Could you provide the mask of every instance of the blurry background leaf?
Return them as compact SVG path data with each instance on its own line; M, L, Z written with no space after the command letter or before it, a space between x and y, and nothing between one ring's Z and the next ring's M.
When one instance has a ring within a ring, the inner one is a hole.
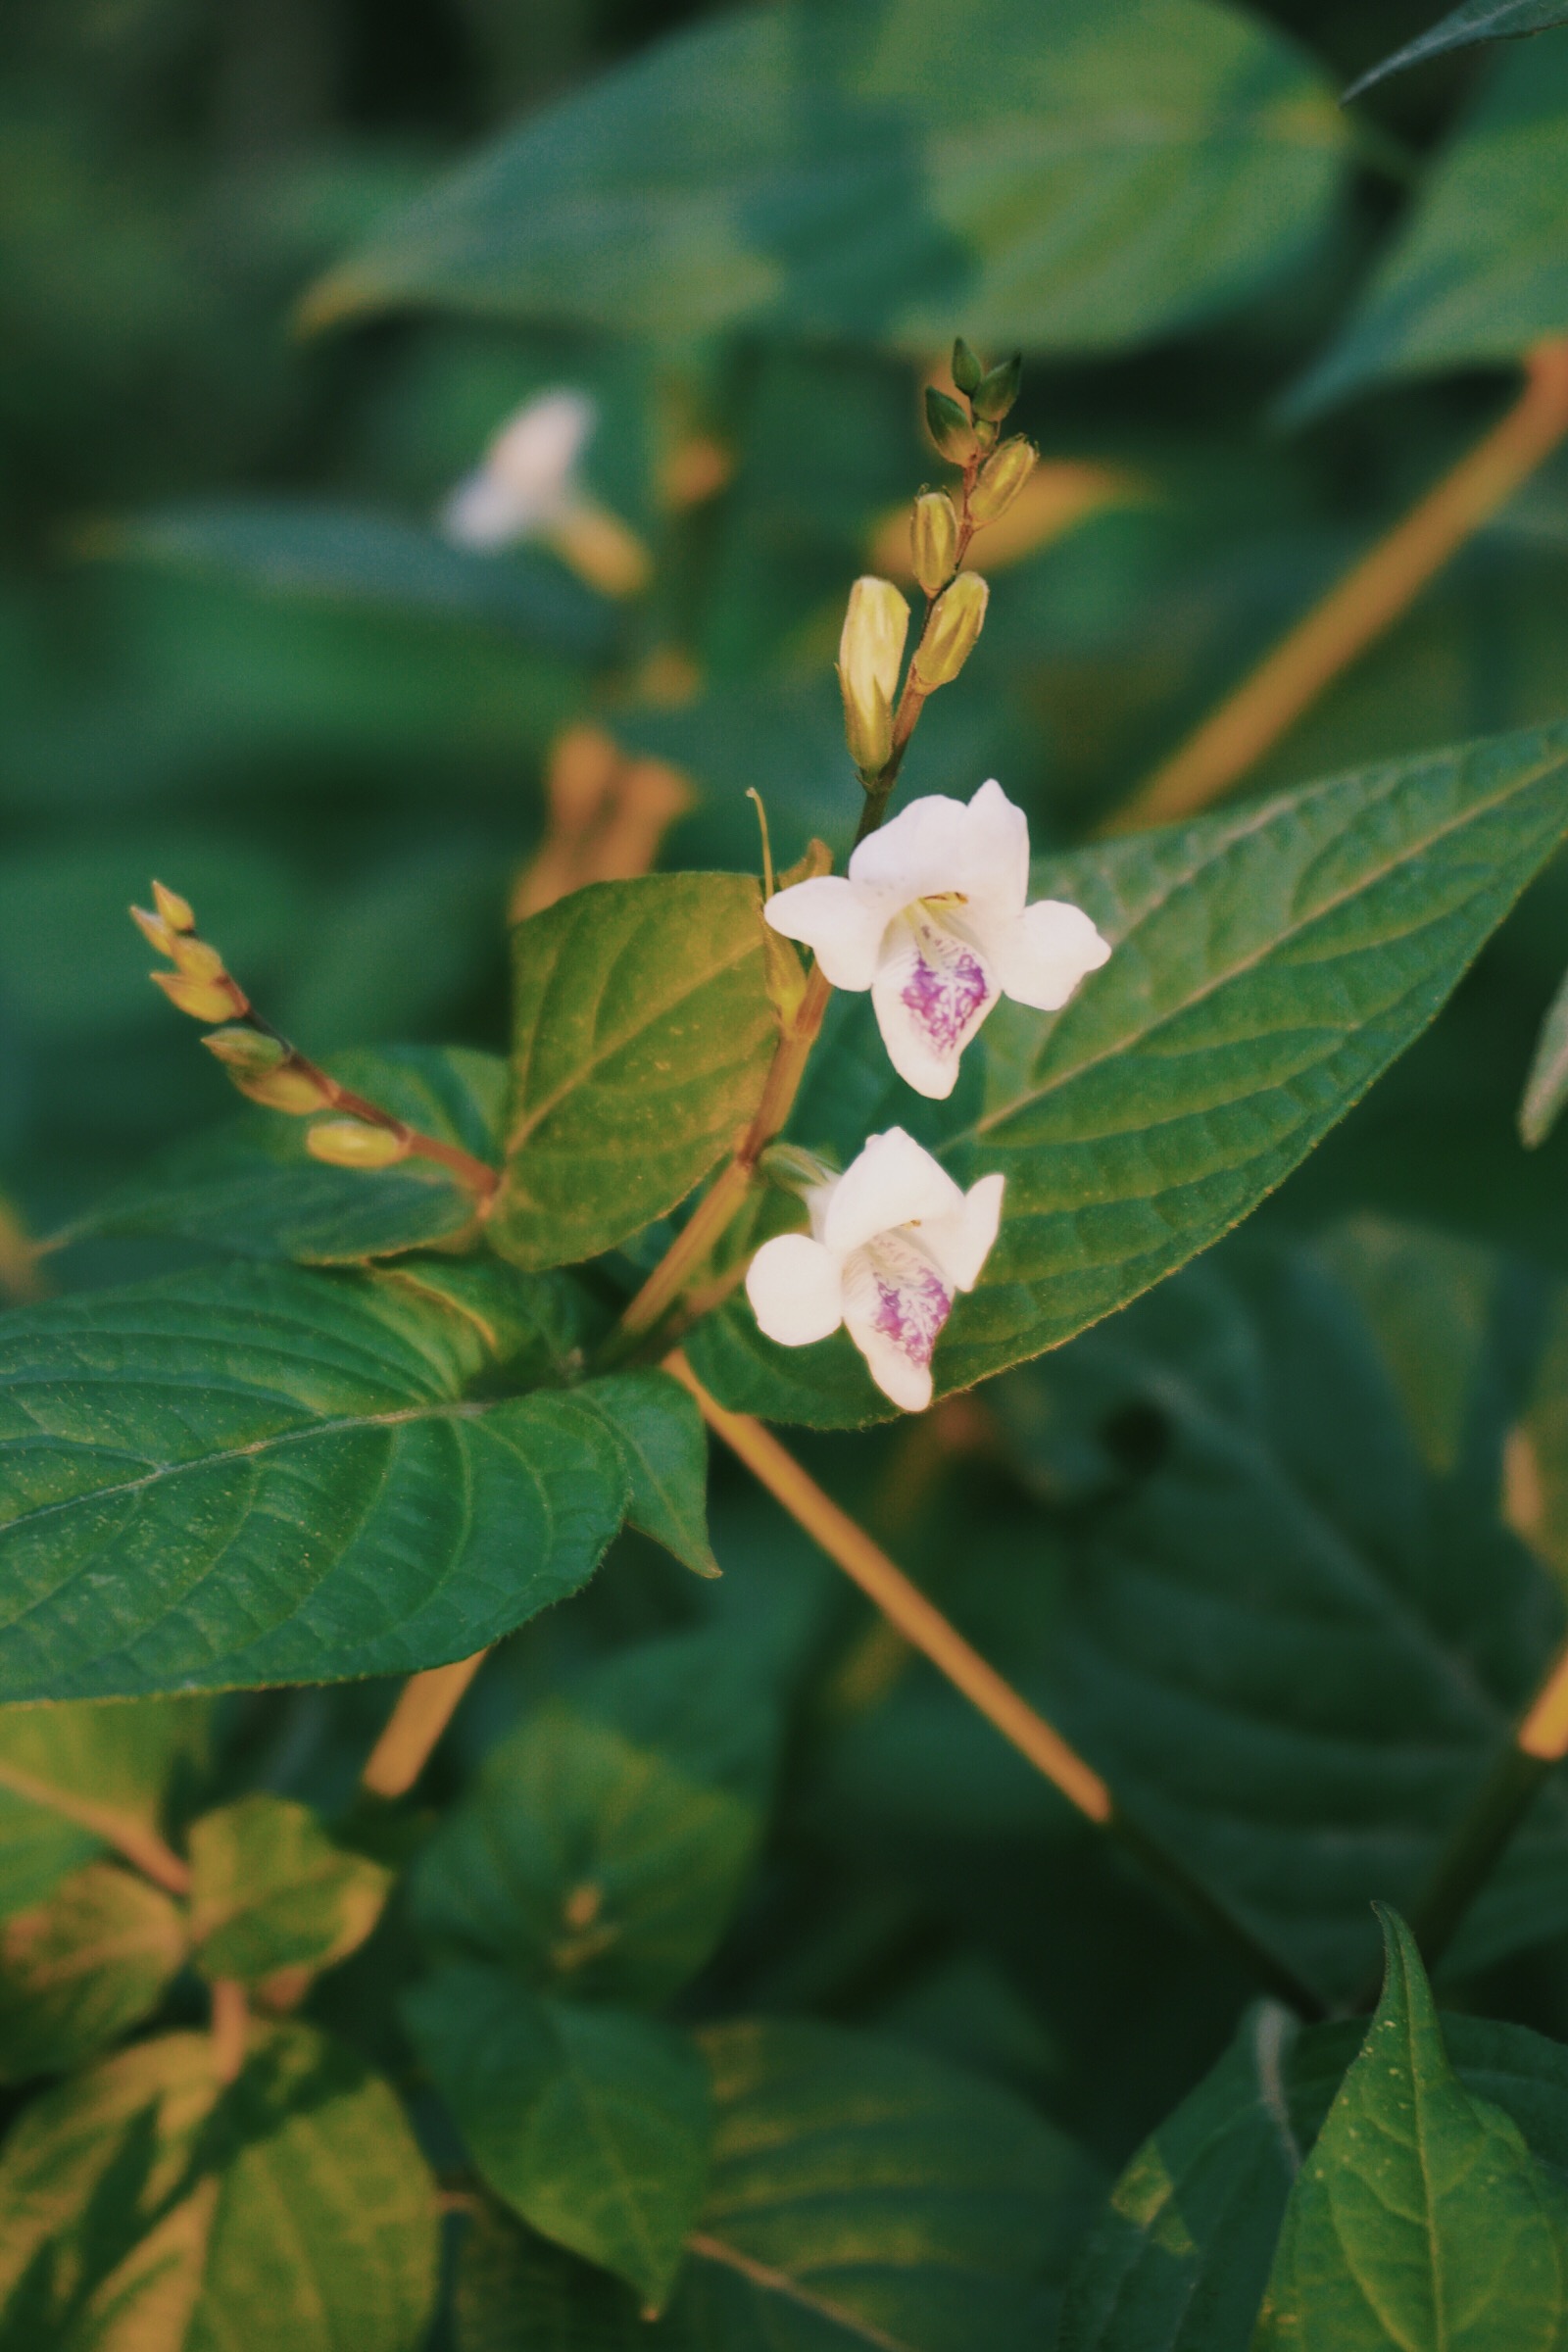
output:
M0 1926L0 2080L19 2081L74 2068L113 2043L153 2010L186 1957L185 1919L168 1894L124 1869L91 1862L63 1881L44 1904L13 1915Z
M1546 1009L1519 1112L1520 1135L1526 1145L1533 1148L1544 1142L1568 1098L1568 976Z
M186 1812L209 1764L211 1702L200 1698L168 1698L128 1706L85 1703L39 1709L0 1708L0 1916L30 1908L48 1896L65 1876L117 1840L168 1830L170 1812Z
M339 1846L309 1808L262 1791L194 1821L188 1837L192 1878L190 1927L196 1965L208 1979L229 1978L254 1986L281 1970L327 1968L347 1955L372 1932L392 1882L392 1873L367 1857Z

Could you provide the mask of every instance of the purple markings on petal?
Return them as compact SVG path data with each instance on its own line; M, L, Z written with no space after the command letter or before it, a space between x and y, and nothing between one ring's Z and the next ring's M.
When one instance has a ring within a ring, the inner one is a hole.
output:
M873 1318L873 1329L922 1370L930 1365L937 1340L951 1312L954 1297L934 1272L926 1270L913 1279L891 1280L878 1269L875 1278L878 1308Z
M938 1051L952 1051L961 1043L976 1014L985 1006L989 993L986 975L975 955L961 946L939 970L917 949L912 970L902 992L902 1001Z

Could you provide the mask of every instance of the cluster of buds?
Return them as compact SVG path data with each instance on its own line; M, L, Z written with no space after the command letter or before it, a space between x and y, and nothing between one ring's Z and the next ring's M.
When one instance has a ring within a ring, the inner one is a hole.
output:
M957 501L945 490L923 490L914 503L911 519L912 570L927 601L926 616L900 695L910 610L896 585L869 575L854 583L841 637L838 667L850 754L868 788L885 775L926 696L957 677L982 632L990 590L981 575L961 568L973 534L1004 514L1021 492L1037 462L1037 451L1022 435L1000 439L1001 425L1016 401L1022 373L1019 355L986 370L961 337L953 348L952 372L960 400L929 385L925 395L927 426L937 450L963 470Z

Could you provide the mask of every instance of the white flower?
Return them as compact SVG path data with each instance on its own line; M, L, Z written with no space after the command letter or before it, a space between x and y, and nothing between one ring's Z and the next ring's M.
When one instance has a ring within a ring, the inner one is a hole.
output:
M542 393L521 407L493 437L480 466L456 487L441 511L440 524L447 537L474 551L493 552L558 526L578 504L575 468L598 424L598 405L584 392L564 388Z
M932 1156L899 1127L870 1138L843 1177L807 1194L813 1232L783 1235L763 1244L752 1260L745 1286L760 1330L782 1346L803 1346L827 1338L844 1323L882 1392L905 1410L921 1411L932 1399L931 1357L957 1293L973 1290L997 1235L1005 1178L987 1174L965 1194Z
M894 1067L912 1088L929 1098L946 1098L955 1086L963 1050L1001 995L1043 1011L1061 1007L1085 974L1106 962L1111 948L1081 908L1049 899L1028 906L1029 849L1027 818L993 780L985 783L967 806L944 795L921 798L853 851L847 877L818 876L779 892L765 903L765 918L774 929L812 948L826 979L839 989L871 992L878 1024Z

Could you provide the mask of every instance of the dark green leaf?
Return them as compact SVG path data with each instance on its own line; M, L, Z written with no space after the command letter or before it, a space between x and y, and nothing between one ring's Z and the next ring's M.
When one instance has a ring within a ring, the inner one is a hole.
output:
M69 1873L122 1838L161 1831L168 1801L182 1796L206 1765L211 1702L169 1698L133 1706L87 1704L0 1711L0 1917L39 1904Z
M677 38L513 132L318 285L308 308L317 322L395 302L429 301L514 317L564 318L620 332L683 335L753 320L926 350L946 344L958 316L974 341L1066 350L1116 348L1238 301L1301 262L1318 237L1343 168L1347 134L1325 86L1279 36L1204 0L1141 0L1135 27L1088 0L1058 0L1046 17L1026 0L972 0L960 22L919 0L855 0L855 4L744 12Z
M517 1265L536 1269L572 1262L608 1250L676 1205L737 1139L759 1099L778 1031L766 993L759 886L740 875L676 874L591 885L516 926L514 945L514 1057L503 1183L487 1230L493 1246Z
M475 1787L443 1822L415 1871L413 1900L416 1920L437 1944L507 1964L535 1984L582 1996L653 2005L676 1989L704 1963L725 1927L758 1841L778 1732L771 1703L720 1638L696 1635L641 1646L545 1700L486 1758Z
M708 2073L691 2039L675 2029L619 2009L538 1997L498 1968L460 1962L440 1969L405 1996L408 2026L490 2187L542 2234L625 2279L655 2312L666 2302L706 2184L711 2130Z
M716 1577L720 1571L711 1551L707 1523L707 1443L700 1414L688 1391L664 1372L632 1372L601 1378L576 1393L576 1401L599 1412L615 1440L627 1477L627 1523L661 1544L699 1576Z
M1378 2012L1291 2196L1256 2339L1259 2352L1287 2343L1308 2352L1384 2352L1389 2343L1460 2344L1479 2352L1557 2352L1568 2336L1568 2183L1536 2162L1519 2128L1500 2108L1467 2090L1454 2074L1413 1937L1395 1915L1384 1913L1389 1971Z
M0 1930L0 2080L12 2082L74 2067L109 2045L152 2011L186 1956L184 1918L169 1896L137 1876L106 1864L90 1863L62 1882L45 1904L11 1916Z
M227 2089L218 2080L212 2039L184 2033L138 2045L48 2093L29 2108L0 2156L0 2346L7 2352L66 2352L67 2345L184 2346L195 2352L241 2340L255 2352L339 2352L348 2343L381 2352L417 2352L436 2290L436 2218L432 2184L391 2091L356 2059L303 2027L254 2028L244 2071Z
M1398 762L1163 832L1111 841L1043 865L1038 886L1086 906L1116 951L1056 1017L1001 1006L983 1033L983 1103L975 1116L963 1099L941 1153L961 1181L997 1168L1008 1179L1001 1235L976 1294L959 1301L935 1356L939 1390L956 1390L1057 1344L1137 1296L1253 1209L1431 1019L1481 945L1559 841L1568 818L1568 729L1554 728ZM836 1427L871 1417L875 1405L846 1338L791 1354L760 1339L742 1300L710 1319L687 1344L696 1371L729 1406Z
M206 1977L258 1984L280 1970L327 1968L360 1945L375 1927L393 1875L368 1858L338 1846L307 1806L258 1791L196 1821L190 1830L191 1932L196 1965Z
M8 1598L0 1631L0 1688L10 1696L52 1697L297 1681L410 1670L470 1654L586 1580L621 1520L628 1483L618 1447L600 1413L565 1393L464 1402L464 1390L493 1363L483 1319L415 1280L233 1265L16 1313L0 1324L0 1566Z
M1478 43L1526 36L1568 23L1568 0L1462 0L1460 4L1432 26L1367 72L1344 94L1347 103L1388 76L1453 50Z
M233 1254L339 1265L451 1241L475 1227L474 1193L438 1162L415 1158L377 1171L335 1168L313 1158L306 1148L307 1121L253 1107L218 1129L175 1146L71 1228L71 1238L98 1234L175 1237ZM331 1074L424 1132L496 1163L507 1071L498 1057L461 1049L383 1048L352 1051L330 1057Z

